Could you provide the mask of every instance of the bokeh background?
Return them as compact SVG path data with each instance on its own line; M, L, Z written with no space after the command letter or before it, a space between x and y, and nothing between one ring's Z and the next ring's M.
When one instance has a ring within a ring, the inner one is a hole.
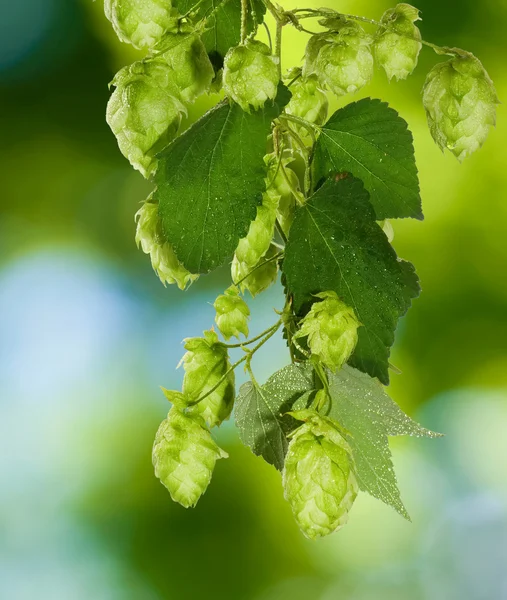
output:
M202 278L186 293L163 288L151 271L148 258L134 248L134 213L150 187L123 159L104 120L109 82L119 68L137 56L114 37L99 0L0 0L0 597L9 600L194 600L492 600L507 599L507 115L504 107L484 149L460 166L451 155L442 156L427 131L420 93L426 72L439 58L426 48L415 75L407 82L389 85L381 72L363 94L382 97L403 114L414 133L426 221L394 223L397 253L416 263L425 291L399 328L393 361L404 373L394 377L390 392L406 411L426 426L447 433L443 440L393 440L392 446L402 494L414 522L410 525L377 500L361 495L344 530L315 544L302 538L283 499L279 474L240 446L232 422L222 427L217 436L231 458L218 463L212 484L194 511L176 506L153 475L150 455L153 436L168 407L157 386L178 387L183 376L175 367L182 353L181 338L198 334L213 323L212 300L226 285L226 271ZM436 43L461 46L478 54L495 81L501 99L507 99L507 3L503 0L421 0L423 37ZM272 309L282 307L281 288L276 286L252 304L254 333L273 321ZM330 7L376 18L392 4L387 0L329 0ZM254 364L260 381L289 360L280 338ZM288 67L303 55L305 36L288 30L291 49L284 55ZM201 101L194 114L204 111L206 101Z

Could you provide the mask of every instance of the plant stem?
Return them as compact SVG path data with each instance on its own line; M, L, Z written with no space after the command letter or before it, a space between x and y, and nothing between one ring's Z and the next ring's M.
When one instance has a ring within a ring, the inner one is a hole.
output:
M245 43L247 36L247 26L248 8L248 4L249 0L241 0L241 43Z

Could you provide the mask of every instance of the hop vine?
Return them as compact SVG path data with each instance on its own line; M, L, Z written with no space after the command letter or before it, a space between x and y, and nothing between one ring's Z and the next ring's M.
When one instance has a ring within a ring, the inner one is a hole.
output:
M228 456L213 439L212 431L234 414L240 438L253 452L280 471L283 493L303 534L314 540L343 528L360 490L384 501L408 519L397 485L387 441L389 435L439 436L408 418L388 396L390 353L399 319L404 316L421 290L414 266L398 257L391 244L394 235L390 219L423 217L412 133L397 112L379 99L361 98L328 115L331 98L352 96L363 90L381 70L390 81L405 80L417 69L421 52L427 48L438 57L424 84L421 110L425 110L431 135L440 149L450 151L461 162L482 147L496 119L497 94L493 82L479 59L467 50L433 44L422 37L419 9L406 3L397 4L375 20L330 9L295 8L288 11L268 0L184 4L162 0L105 0L105 13L120 40L146 52L145 57L123 68L114 78L106 117L123 155L155 188L136 214L136 243L149 258L161 282L185 290L200 277L224 265L230 269L230 285L214 302L216 328L184 341L182 390L162 390L172 406L157 432L153 449L154 472L176 502L187 508L195 505L208 488L217 460ZM250 338L248 298L264 292L280 275L284 293L272 326ZM275 334L282 334L287 344L287 366L273 374L264 384L257 382L251 360ZM300 64L284 65L284 28L291 27L309 37ZM190 107L204 94L220 94L217 105L184 130ZM276 23L266 43L259 38L266 11ZM236 392L235 372L242 365L251 379ZM241 358L232 363L230 350L240 350Z

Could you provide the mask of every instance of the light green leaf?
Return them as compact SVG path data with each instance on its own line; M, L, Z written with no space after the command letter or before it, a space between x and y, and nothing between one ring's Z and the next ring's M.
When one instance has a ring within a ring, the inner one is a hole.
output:
M313 389L313 372L310 368L291 365L276 372L262 387L256 387L251 381L242 386L237 397L235 407L235 418L241 440L255 454L262 457L279 470L283 469L285 455L288 447L287 435L298 423L286 413L294 408L296 404L306 394Z
M383 387L378 381L347 365L336 373L328 372L332 405L329 416L335 420L349 432L347 439L353 451L360 489L391 506L410 521L409 516L401 500L393 467L387 436L409 435L420 437L437 437L441 435L423 428L403 413L396 403L388 396Z
M159 166L155 179L158 188L154 195L158 204L164 233L180 261L191 273L206 273L220 266L232 257L240 239L246 235L251 222L255 219L257 207L261 202L265 184L266 169L263 158L266 152L267 137L271 128L271 121L280 113L281 105L289 99L285 88L281 88L280 104L268 102L261 110L247 114L236 104L222 103L210 111L170 145L159 157Z
M385 103L375 99L366 98L350 104L334 113L324 126L315 147L313 168L315 181L343 172L347 172L362 180L371 197L371 202L379 219L410 217L423 219L417 171L415 160L412 135L408 129L407 124L398 114Z
M358 344L348 363L385 383L389 383L388 360L398 320L404 315L419 292L418 280L412 265L398 259L381 228L375 221L376 216L361 181L350 177L339 181L328 181L297 211L290 232L283 265L287 289L292 296L294 309L298 315L306 314L315 300L315 294L333 290L343 302L354 309L357 318L362 325L358 330Z

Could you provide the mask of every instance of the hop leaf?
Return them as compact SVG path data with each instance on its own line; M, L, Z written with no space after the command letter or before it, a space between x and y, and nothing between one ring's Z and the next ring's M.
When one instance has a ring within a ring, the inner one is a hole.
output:
M336 423L309 409L290 413L295 418L305 423L294 432L286 454L283 476L284 496L291 506L295 518L302 532L310 539L316 539L327 535L336 531L345 525L348 519L348 514L358 493L358 487L350 448Z
M398 80L407 78L414 70L417 65L419 54L422 47L420 31L414 22L420 20L419 10L408 4L402 3L393 8L386 11L382 17L381 24L389 28L379 27L374 43L374 49L375 57L379 65L383 67L389 80L394 77Z
M489 127L496 124L496 106L499 102L494 84L480 61L470 53L461 50L453 49L458 55L446 62L438 64L430 71L423 89L423 102L426 112L431 133L438 146L443 150L447 148L461 161L483 146L489 132Z
M350 357L356 346L358 338L357 330L360 324L355 315L354 310L340 300L335 292L330 291L320 293L316 295L321 301L313 304L311 309L301 322L301 326L295 337L300 338L308 337L307 343L312 355L319 359L324 365L334 372L342 367Z
M183 101L189 103L193 102L197 97L210 90L211 84L215 76L214 70L203 43L197 34L178 33L167 36L157 48L161 58L165 61L170 69L170 77L179 90L179 94Z
M214 307L216 311L216 322L219 330L227 341L233 336L239 338L242 333L246 338L249 332L248 321L250 315L250 311L245 301L240 297L238 288L235 286L230 286L224 293L215 300Z
M176 283L181 290L183 290L199 277L191 273L182 265L176 256L172 247L168 242L164 241L160 219L158 213L158 204L153 202L150 197L136 214L137 226L135 239L138 246L141 246L144 253L150 255L153 268L161 281L164 285Z
M152 459L156 475L168 490L173 500L186 508L194 506L208 487L217 460L228 456L214 441L202 418L195 414L191 415L183 413L174 406L170 411L167 418L161 424L157 432L153 448Z
M267 99L274 100L277 94L279 76L277 58L271 55L269 48L263 43L256 41L250 41L245 44L230 49L224 58L223 86L227 95L243 108L246 112L250 112L250 107L257 109L263 106Z
M306 78L301 77L294 82L290 88L292 95L291 99L286 108L287 113L304 119L310 122L320 125L326 121L328 110L328 100L326 94L319 86L317 77L313 75Z
M137 62L121 70L112 81L116 88L109 101L107 108L106 119L112 131L116 135L121 152L133 166L147 178L156 170L157 162L155 155L163 149L175 136L181 123L182 115L186 113L186 109L178 96L178 89L170 77L170 71L165 61L158 58Z
M233 407L235 392L235 380L234 371L228 372L231 366L225 345L219 342L217 334L212 330L204 332L204 338L186 338L184 346L187 351L182 360L185 371L182 392L191 401L197 400L210 392L223 379L216 389L195 405L189 412L201 415L210 427L218 426L225 420L229 418Z
M105 0L104 4L106 17L110 20L116 33L121 41L131 44L138 49L153 48L167 32L177 27L179 14L171 7L171 3L166 0L121 0Z
M318 34L310 39L306 52L306 60L303 75L308 76L315 74L321 84L328 87L335 95L340 96L350 93L355 93L369 82L373 75L373 59L370 48L371 39L357 23L342 18L328 21L327 25L332 27L333 32Z

